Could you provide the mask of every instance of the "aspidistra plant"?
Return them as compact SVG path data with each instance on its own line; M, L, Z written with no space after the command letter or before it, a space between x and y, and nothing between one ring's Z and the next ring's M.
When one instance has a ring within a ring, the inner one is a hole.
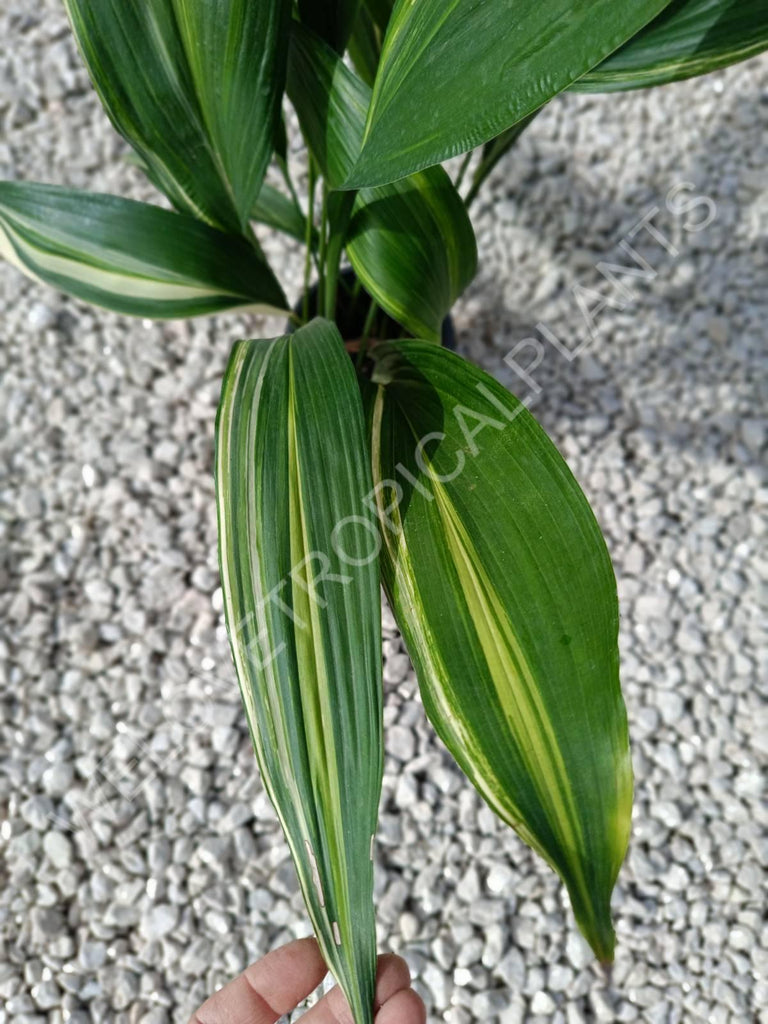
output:
M360 1024L371 1023L376 950L373 903L373 853L383 760L379 582L383 584L414 662L427 714L453 756L490 807L555 868L567 887L578 924L601 961L614 955L610 897L628 843L632 787L626 716L619 685L617 589L606 547L588 503L557 450L522 404L488 375L441 346L443 318L475 274L477 255L468 208L488 175L542 106L563 90L608 91L662 84L725 66L768 48L768 7L763 0L493 0L297 0L65 0L79 48L110 119L174 209L26 182L0 182L0 252L28 274L81 299L142 318L183 317L249 308L284 313L291 326L282 337L237 342L225 374L216 431L216 480L222 585L234 663L263 780L286 834L319 943ZM304 288L293 311L258 242L254 222L285 232L306 245ZM285 104L294 108L308 152L307 183L300 200L287 152ZM455 182L440 162L467 153ZM474 147L482 147L467 188L459 187Z

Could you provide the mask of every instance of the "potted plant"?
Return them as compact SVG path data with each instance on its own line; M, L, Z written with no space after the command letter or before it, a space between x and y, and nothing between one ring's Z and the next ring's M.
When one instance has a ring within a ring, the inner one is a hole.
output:
M415 665L427 714L463 770L493 809L553 866L568 888L577 921L601 961L613 957L610 895L628 843L632 788L626 718L618 679L618 606L609 556L593 514L562 458L525 407L499 383L440 344L445 316L475 273L477 254L468 208L489 173L543 104L565 89L605 91L660 84L730 64L768 47L768 11L760 0L637 0L633 3L511 0L298 1L65 0L78 42L106 111L172 209L23 182L0 182L0 252L26 272L82 299L143 318L182 317L252 307L288 313L291 327L282 337L238 342L226 369L217 421L216 479L222 585L233 656L262 777L285 831L320 947L360 1023L372 1020L375 950L372 859L383 760L379 585L382 581ZM304 291L293 312L254 235L253 221L287 232L305 245ZM289 166L283 104L287 94L309 150L308 190L302 204ZM453 181L441 162L466 152ZM270 162L280 171L284 189L264 181Z

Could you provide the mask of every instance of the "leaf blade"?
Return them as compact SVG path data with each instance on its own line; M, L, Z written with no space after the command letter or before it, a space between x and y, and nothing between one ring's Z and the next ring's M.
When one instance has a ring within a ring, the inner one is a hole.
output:
M288 302L261 253L241 236L223 233L189 216L142 203L102 194L88 193L29 182L0 182L0 254L31 276L82 299L128 315L157 318L204 315L238 307L256 306L266 310L285 310Z
M398 179L484 143L534 111L593 67L640 29L665 7L669 0L640 0L632 4L617 4L610 0L554 0L544 5L535 0L497 0L492 4L468 0L419 0L398 0L389 22L359 158L343 185L346 189L378 185Z
M631 805L631 776L625 715L618 682L616 589L608 555L589 506L559 454L526 410L494 380L450 353L420 341L396 342L382 360L366 397L381 535L384 584L415 664L426 711L449 749L488 804L558 871L568 888L578 922L601 959L611 959L614 938L610 918L610 894L626 849Z
M195 4L190 0L153 0L127 4L117 0L65 0L74 34L96 90L114 126L139 153L153 181L177 208L230 231L243 230L265 168L279 110L285 32L274 27L287 17L284 0L269 0L264 4L247 5L243 0L225 0L224 6ZM240 25L246 31L228 49L241 73L238 82L215 95L216 82L221 85L222 39ZM246 118L233 133L231 120L242 107L254 78L260 86L258 95L251 98L263 116ZM187 13L186 32L182 33L176 11ZM203 71L217 65L220 71L206 80ZM254 53L262 55L260 62L251 61ZM267 19L263 39L258 36Z
M366 289L386 312L415 336L439 342L442 322L455 301L474 277L477 265L477 251L474 233L464 204L443 168L435 167L387 186L361 190L356 196L346 246L350 263Z
M675 0L641 32L572 86L578 92L606 92L662 85L710 72L750 58L768 49L768 9L762 0Z
M353 370L335 326L318 319L290 336L267 341L237 343L226 372L217 424L216 471L222 581L232 651L262 777L285 830L320 947L352 1006L356 1022L371 1022L376 963L371 847L377 816L383 762L381 730L380 608L376 557L350 566L333 546L334 527L352 516L358 532L345 533L345 551L371 537L361 522L371 520L360 500L370 488L370 469L366 461L362 412ZM311 567L320 558L319 576Z
M348 258L366 289L388 314L416 335L439 340L442 321L457 297L474 277L478 260L474 233L464 204L443 168L435 168L381 188L363 189L356 196L345 241ZM329 47L307 30L295 26L289 58L288 91L316 159L332 186L341 182L359 146L371 91Z

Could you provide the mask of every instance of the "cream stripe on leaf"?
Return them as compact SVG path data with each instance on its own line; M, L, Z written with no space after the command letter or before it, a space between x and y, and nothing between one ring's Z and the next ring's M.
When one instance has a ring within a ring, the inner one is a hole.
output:
M31 276L86 301L123 313L148 318L186 317L240 307L280 310L287 308L286 298L262 254L241 235L224 233L188 216L143 203L106 195L73 191L53 186L22 182L0 182L0 255Z
M425 706L439 734L489 805L557 870L567 886L578 923L600 959L611 960L614 942L609 899L627 847L632 791L626 717L618 680L618 614L615 580L602 536L587 502L557 450L525 408L497 382L462 359L424 341L404 341L377 348L373 382L366 389L376 504L382 539L382 576L415 665Z
M571 87L579 92L608 92L660 85L708 73L754 56L768 49L768 4L763 0L675 0L649 25Z
M245 229L271 154L283 91L290 5L287 0L218 0L214 3L188 0L65 0L76 39L96 90L114 126L138 152L149 176L177 208L232 232Z
M272 340L237 343L225 375L216 429L216 480L222 586L234 662L262 778L285 831L312 923L324 956L352 1005L356 1024L371 1024L376 964L371 844L376 825L383 764L378 541L375 519L363 500L372 487L360 397L352 366L335 325L317 319L294 334Z

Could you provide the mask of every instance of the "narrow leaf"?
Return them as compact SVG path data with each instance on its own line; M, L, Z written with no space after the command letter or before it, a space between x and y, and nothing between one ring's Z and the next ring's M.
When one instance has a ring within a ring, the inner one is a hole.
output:
M73 191L49 185L0 181L0 254L31 276L79 298L125 314L151 318L188 317L238 307L256 307L272 311L287 309L287 300L261 253L240 235L225 234L189 216L113 196Z
M675 0L646 28L576 83L572 88L581 92L607 92L659 85L710 72L756 55L768 49L768 4L763 0Z
M286 20L290 10L287 0L267 0L252 5L245 0L224 0L210 5L188 0L65 0L77 41L95 87L114 126L140 154L153 181L178 208L231 231L243 229L261 184L276 129L285 66Z
M343 186L350 188L385 184L486 142L529 114L596 65L664 9L670 0L635 0L630 4L607 0L496 0L487 3L476 0L398 0L390 19L367 120L362 153Z
M611 960L614 942L609 898L627 847L632 787L625 711L618 680L618 613L615 581L605 544L586 500L559 453L526 409L494 379L452 353L421 341L403 341L384 349L367 394L375 498L381 525L383 581L415 665L427 713L451 752L488 804L557 870L567 886L579 925L600 959Z
M474 235L464 204L442 168L434 168L391 185L360 191L356 197L346 239L347 257L366 288L386 312L414 334L439 340L441 322L453 303L475 274L477 256ZM358 151L370 90L320 38L298 27L293 35L289 59L288 90L313 153L331 185L341 181L353 155Z
M380 647L380 616L376 528L362 500L371 487L361 402L352 366L336 327L317 319L294 334L268 341L241 341L233 350L224 381L217 423L216 475L222 586L233 657L262 778L285 831L320 948L350 1003L356 1024L371 1024L376 964L372 850L382 778L382 697Z

